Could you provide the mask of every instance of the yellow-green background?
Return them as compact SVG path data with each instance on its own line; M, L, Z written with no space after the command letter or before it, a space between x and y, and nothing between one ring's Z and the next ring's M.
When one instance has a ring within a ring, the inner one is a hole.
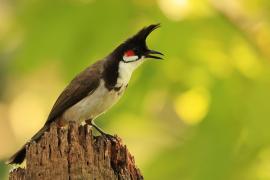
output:
M8 168L3 162L34 134L43 124L54 102L61 91L74 76L87 66L111 52L117 45L141 28L152 23L161 23L162 27L154 32L148 39L149 48L161 51L166 55L164 61L148 60L134 74L127 90L120 102L104 115L98 118L96 122L100 127L113 134L118 134L134 156L146 180L168 180L270 180L270 18L270 0L264 0L63 0L0 0L0 175L1 179L7 179Z

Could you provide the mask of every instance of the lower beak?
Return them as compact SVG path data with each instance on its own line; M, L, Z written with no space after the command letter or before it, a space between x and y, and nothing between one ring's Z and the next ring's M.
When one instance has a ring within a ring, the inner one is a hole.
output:
M160 52L153 50L148 50L148 51L145 56L146 58L150 58L162 60L164 58L157 56L155 56L156 54L164 56L164 54Z

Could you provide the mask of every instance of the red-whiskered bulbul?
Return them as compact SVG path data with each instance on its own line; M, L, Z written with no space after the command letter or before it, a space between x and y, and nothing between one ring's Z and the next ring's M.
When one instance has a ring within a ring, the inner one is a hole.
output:
M146 42L147 36L154 30L160 26L158 23L144 28L120 45L111 53L108 56L88 67L73 79L60 95L54 105L43 127L16 153L6 162L9 164L19 164L24 161L26 153L26 145L34 141L38 141L41 137L49 129L51 122L55 122L62 128L67 122L71 121L82 122L84 121L92 126L96 129L103 135L111 137L105 133L93 123L93 120L108 109L119 100L126 88L133 72L146 58L161 59L163 58L155 55L164 55L160 52L148 49Z

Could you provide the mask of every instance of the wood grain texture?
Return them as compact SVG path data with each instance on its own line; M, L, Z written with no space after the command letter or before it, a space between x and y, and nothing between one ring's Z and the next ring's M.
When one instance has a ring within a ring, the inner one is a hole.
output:
M122 145L121 141L117 136L117 140L112 141L100 136L94 137L91 129L89 125L81 126L71 121L66 129L60 129L53 122L48 133L47 131L37 143L35 142L31 143L27 148L26 159L26 168L17 168L10 172L9 180L20 180L55 179L64 180L71 179L108 180L120 179L121 180L141 180L143 178L139 170L135 165L134 159L128 151L126 146Z

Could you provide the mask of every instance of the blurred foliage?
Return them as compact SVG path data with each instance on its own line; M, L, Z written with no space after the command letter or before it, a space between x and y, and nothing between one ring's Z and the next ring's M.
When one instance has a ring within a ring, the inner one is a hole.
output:
M199 1L191 0L25 0L16 1L1 0L0 5L0 148L0 158L4 160L13 153L42 126L55 100L63 88L77 73L90 64L104 57L119 44L142 27L152 23L160 22L163 26L148 38L148 46L165 53L167 59L161 62L149 60L134 73L126 94L109 112L98 118L97 124L111 133L117 133L125 142L134 156L146 179L224 180L239 180L270 179L270 113L269 109L270 93L270 0L203 0ZM0 163L0 177L7 178L7 166Z

